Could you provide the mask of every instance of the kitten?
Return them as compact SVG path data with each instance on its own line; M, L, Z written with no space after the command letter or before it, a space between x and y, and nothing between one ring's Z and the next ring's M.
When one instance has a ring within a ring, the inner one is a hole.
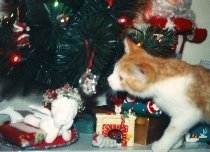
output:
M161 139L152 144L152 148L153 152L167 152L173 147L177 147L181 145L181 139L188 131L192 127L199 122L206 120L210 122L210 71L201 67L195 65L191 65L183 61L178 60L174 58L164 58L151 56L133 42L128 38L125 38L124 45L125 43L125 54L116 64L113 72L108 78L109 85L113 90L126 91L129 93L138 97L148 98L153 98L155 103L160 107L160 109L170 116L171 120Z

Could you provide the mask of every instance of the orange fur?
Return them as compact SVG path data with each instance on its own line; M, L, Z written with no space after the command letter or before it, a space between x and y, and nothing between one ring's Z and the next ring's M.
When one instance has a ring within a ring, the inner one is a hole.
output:
M176 147L181 146L182 137L188 132L188 130L201 121L205 120L210 122L210 71L199 66L195 65L191 65L183 61L178 60L174 58L164 58L151 56L129 39L129 38L125 38L125 53L121 59L116 64L113 73L108 78L110 87L114 90L126 91L131 94L139 97L152 98L157 105L163 111L171 117L171 120L161 139L160 139L152 144L152 148L153 152L168 152L173 146Z
M178 76L188 75L192 75L194 80L192 84L188 88L188 96L191 98L192 104L197 104L198 108L202 109L203 113L209 117L210 115L210 71L202 67L195 65L191 65L183 61L178 60L174 58L166 58L156 57L152 56L147 53L128 38L127 37L127 42L129 46L129 52L122 57L117 64L119 67L124 78L125 83L122 85L126 88L129 88L135 91L141 91L146 88L151 84L155 82L162 81L171 77ZM146 72L146 81L143 83L139 83L139 80L135 78L136 76L131 74L131 70L133 65L137 65ZM172 87L171 89L173 89L173 85Z

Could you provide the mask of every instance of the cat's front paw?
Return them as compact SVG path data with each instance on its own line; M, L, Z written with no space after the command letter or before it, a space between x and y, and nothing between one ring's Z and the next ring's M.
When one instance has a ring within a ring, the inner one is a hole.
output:
M157 141L153 143L152 146L152 151L155 152L168 152L169 150L164 146L165 145Z
M182 146L183 144L183 138L179 140L172 148L172 149L176 149Z

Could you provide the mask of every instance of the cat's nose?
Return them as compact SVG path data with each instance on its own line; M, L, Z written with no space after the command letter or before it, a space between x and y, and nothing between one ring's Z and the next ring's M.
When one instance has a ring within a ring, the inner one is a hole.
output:
M107 78L109 86L113 89L114 89L116 85L115 84L116 79L115 79L113 75L111 75Z
M111 75L106 79L108 80L108 84L111 85Z
M107 79L108 83L110 80L110 75Z

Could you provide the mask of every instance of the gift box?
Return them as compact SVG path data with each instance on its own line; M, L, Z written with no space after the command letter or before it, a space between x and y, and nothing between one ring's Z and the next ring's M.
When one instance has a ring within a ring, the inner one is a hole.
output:
M4 124L0 126L0 133L5 139L6 140L10 143L16 146L23 148L31 146L39 143L43 141L44 141L46 134L43 130L32 126L21 122L17 122L17 123Z
M168 117L163 114L161 116L157 117L137 117L136 121L135 122L135 128L134 143L139 143L137 144L145 145L145 146L152 143L153 142L159 139L160 139L163 134L164 130L165 130L169 123L169 117Z

